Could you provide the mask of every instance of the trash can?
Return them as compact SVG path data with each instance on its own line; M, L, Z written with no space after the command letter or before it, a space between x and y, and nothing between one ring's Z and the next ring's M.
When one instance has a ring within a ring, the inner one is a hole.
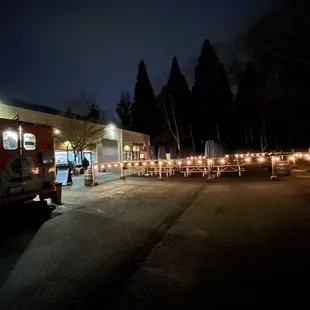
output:
M59 205L63 204L62 203L62 184L60 183L56 183L56 191L54 197L50 200L52 200L52 203Z
M92 171L91 169L87 169L84 174L84 185L87 186L91 186L92 184Z

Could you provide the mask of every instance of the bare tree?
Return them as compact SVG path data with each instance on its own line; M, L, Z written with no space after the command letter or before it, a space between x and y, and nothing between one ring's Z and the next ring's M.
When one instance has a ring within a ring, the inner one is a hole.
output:
M105 133L105 129L102 125L94 123L89 122L84 120L83 121L75 119L68 118L62 117L61 121L58 123L58 127L59 133L55 135L55 140L61 142L66 148L68 153L69 149L72 149L74 156L74 160L75 162L78 152L85 150L89 146L95 143L98 143Z
M180 143L180 139L179 128L175 112L175 103L171 96L166 91L165 87L164 86L161 93L158 97L159 106L160 106L163 116L172 135L176 142L178 151L178 155L179 157L181 147Z
M57 118L57 123L52 124L56 130L55 135L55 140L63 144L67 151L67 157L70 148L73 152L75 162L78 153L84 150L91 145L100 142L101 138L106 134L106 127L101 123L100 114L100 109L93 100L88 99L84 95L79 98L72 100L65 112ZM81 114L77 113L82 110Z

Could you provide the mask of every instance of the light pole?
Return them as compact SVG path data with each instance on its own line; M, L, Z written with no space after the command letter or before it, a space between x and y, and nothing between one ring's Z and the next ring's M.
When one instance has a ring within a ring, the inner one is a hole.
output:
M120 158L122 163L123 161L123 130L121 127L120 132L120 141L121 151L121 155Z

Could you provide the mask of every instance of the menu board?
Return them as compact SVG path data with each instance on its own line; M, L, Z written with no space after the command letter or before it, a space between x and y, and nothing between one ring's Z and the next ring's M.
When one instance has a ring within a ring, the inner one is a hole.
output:
M69 169L58 169L56 177L56 183L60 183L64 186L68 185L67 184L69 172Z
M59 164L68 164L67 156L67 152L65 151L56 151L55 154L55 159L56 165Z

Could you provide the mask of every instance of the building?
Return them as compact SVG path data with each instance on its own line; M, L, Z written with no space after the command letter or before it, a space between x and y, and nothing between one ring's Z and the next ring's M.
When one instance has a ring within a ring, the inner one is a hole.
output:
M80 163L84 155L88 160L92 159L96 163L109 162L123 160L132 160L147 159L147 151L150 145L150 139L149 135L131 131L120 129L111 124L106 126L100 125L99 124L95 126L102 127L102 137L95 143L86 148L82 153L77 155L77 163ZM56 125L67 119L57 114L57 110L41 106L19 102L16 104L5 104L0 101L0 118L12 119L18 114L20 121L34 122L32 123L48 124L54 127L54 135L61 134ZM56 164L62 164L67 163L67 157L72 161L74 157L72 150L69 143L56 142L55 149L55 156ZM70 122L78 122L78 121L70 119Z

